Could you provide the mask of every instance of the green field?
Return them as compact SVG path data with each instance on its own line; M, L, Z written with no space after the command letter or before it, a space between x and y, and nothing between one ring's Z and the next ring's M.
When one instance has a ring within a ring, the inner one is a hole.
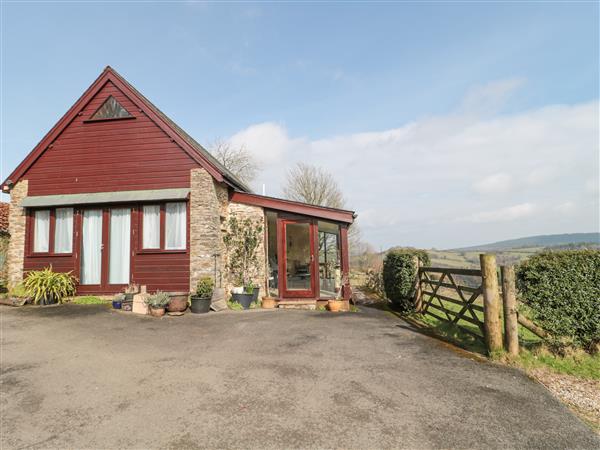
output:
M479 268L479 255L483 252L475 251L447 250L426 250L431 260L430 265L434 267L465 268ZM536 253L543 251L545 247L528 247L501 251L495 251L498 265L515 265Z

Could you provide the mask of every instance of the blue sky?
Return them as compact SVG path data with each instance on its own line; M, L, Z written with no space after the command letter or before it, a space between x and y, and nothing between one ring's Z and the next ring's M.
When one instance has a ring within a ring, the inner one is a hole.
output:
M8 174L108 64L116 69L202 144L220 137L246 145L264 165L256 187L267 184L267 193L278 195L286 167L298 160L312 161L335 173L346 194L348 206L359 213L364 237L378 246L401 245L451 247L540 233L598 231L598 154L599 18L598 3L339 3L319 4L227 3L2 3L2 176ZM537 170L542 175L520 187L519 183ZM515 152L492 163L501 151ZM433 161L433 171L419 165L424 161ZM445 167L434 162L449 159Z

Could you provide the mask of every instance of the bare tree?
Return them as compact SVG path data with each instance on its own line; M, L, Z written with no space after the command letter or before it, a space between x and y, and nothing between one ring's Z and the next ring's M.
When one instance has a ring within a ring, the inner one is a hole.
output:
M218 139L209 146L209 150L214 157L227 169L235 175L241 181L247 184L251 183L256 177L258 170L258 164L254 158L244 145L235 147L228 142L221 139Z
M321 206L341 209L345 208L345 200L337 183L332 174L322 168L303 163L298 163L292 169L288 171L286 183L283 189L283 193L288 199ZM351 249L358 247L361 241L361 235L359 227L355 222L349 229L349 245Z
M344 198L337 183L331 174L322 168L307 164L301 163L297 163L297 165L288 171L286 183L283 189L283 193L288 199L321 206L336 208L343 208L345 204Z

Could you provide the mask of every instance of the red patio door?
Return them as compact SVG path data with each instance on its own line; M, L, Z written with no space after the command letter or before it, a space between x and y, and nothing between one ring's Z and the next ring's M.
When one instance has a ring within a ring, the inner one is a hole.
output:
M93 208L83 208L77 229L80 239L78 247L79 251L75 261L78 265L79 279L78 291L82 293L113 293L118 292L130 283L131 249L131 207Z
M287 298L316 298L316 292L315 245L315 225L309 220L279 219L280 236L279 249L281 296Z

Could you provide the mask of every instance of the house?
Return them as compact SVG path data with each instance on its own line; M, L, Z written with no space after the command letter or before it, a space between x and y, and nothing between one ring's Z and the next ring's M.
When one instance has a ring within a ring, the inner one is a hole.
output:
M112 68L108 66L85 92L2 184L2 191L10 194L8 269L9 287L19 283L27 272L51 265L55 271L71 271L78 278L78 293L103 294L117 293L131 283L146 285L149 291L190 292L202 276L213 276L229 289L233 282L224 271L228 254L222 239L229 217L251 218L265 229L258 252L260 264L253 281L280 300L314 300L330 298L341 290L346 300L350 295L350 285L340 286L348 273L348 230L354 219L353 211L327 208L255 194Z

